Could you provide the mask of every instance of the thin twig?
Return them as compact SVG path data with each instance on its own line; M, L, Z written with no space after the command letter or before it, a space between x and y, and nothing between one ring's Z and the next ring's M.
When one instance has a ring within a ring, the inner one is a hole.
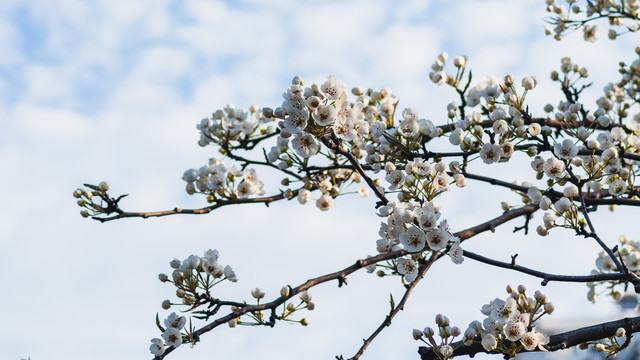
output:
M355 355L348 360L357 360L362 356L364 352L374 339L387 327L391 325L391 320L403 309L405 304L413 290L423 278L431 266L438 258L438 252L434 252L428 260L420 267L417 278L413 282L409 284L401 300L390 312L385 318L385 319L375 331L366 339L365 339L363 344Z

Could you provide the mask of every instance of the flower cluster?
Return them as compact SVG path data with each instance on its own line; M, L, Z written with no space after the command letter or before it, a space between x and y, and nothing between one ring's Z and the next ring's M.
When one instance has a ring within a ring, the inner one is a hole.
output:
M105 181L101 181L98 186L84 184L92 190L77 189L73 192L73 196L77 199L77 205L84 209L80 211L81 216L85 218L108 212L108 204L105 204L104 199L109 188L109 184Z
M202 305L211 304L212 299L211 290L217 284L226 280L233 282L237 282L237 277L231 266L218 263L219 252L213 248L204 252L203 257L193 254L183 260L175 259L170 262L170 266L173 270L170 276L164 273L157 275L160 281L174 284L176 288L176 296L181 300L181 304L189 307L187 311L192 311ZM188 331L183 335L181 331L186 323L186 317L171 313L164 323L164 329L158 321L158 328L163 332L162 339L157 338L151 339L150 351L155 355L163 355L166 346L179 346L183 341L196 342L189 334L193 331ZM162 302L162 308L166 310L177 304L167 299ZM200 314L197 311L193 313Z
M253 137L273 134L275 131L274 126L270 124L271 120L264 117L261 111L254 105L250 106L249 111L235 108L231 103L224 108L215 111L211 117L203 118L197 126L197 128L200 132L200 138L198 142L199 146L206 146L212 143L222 145L224 149L229 141L241 142L246 141Z
M246 198L252 195L264 195L263 183L255 169L248 169L241 171L233 166L229 169L219 160L212 158L207 164L197 169L193 168L186 170L183 174L182 179L187 183L186 188L186 192L191 195L197 192L208 195L208 201L213 202L218 199L239 198Z
M159 326L162 331L162 339L158 338L151 339L150 352L158 357L163 354L167 346L179 347L183 342L183 336L181 331L186 324L186 317L178 315L173 311L164 321L165 329Z
M435 331L429 326L422 331L413 329L413 338L429 344L440 360L453 358L457 348L462 346L480 342L485 350L502 353L511 357L524 350L529 351L537 349L545 351L544 345L548 344L549 340L547 335L538 331L534 324L542 315L551 314L554 310L554 305L546 300L546 296L538 291L532 297L528 297L525 286L521 285L515 289L511 286L507 287L508 296L505 300L497 298L482 307L481 312L487 316L482 323L478 321L471 322L463 335L462 341L454 343L455 338L461 334L459 327L450 327L448 318L442 315L436 316L436 322L441 340L437 342L434 337Z
M383 253L403 249L413 253L411 257L397 259L395 268L403 277L406 282L412 282L418 276L418 268L417 259L424 257L424 252L435 251L443 251L448 248L448 253L454 263L459 264L463 261L460 240L451 234L447 220L438 221L440 217L440 206L434 202L428 202L421 206L403 202L397 203L391 202L379 209L378 216L386 216L386 222L382 222L379 231L380 239L376 242L378 252Z
M213 248L205 252L203 256L199 256L194 254L183 260L175 259L169 263L173 271L170 276L161 272L158 277L161 282L173 283L176 288L176 296L182 300L182 304L186 305L193 309L209 301L210 291L217 284L225 280L235 283L238 279L232 267L228 265L224 266L218 262L219 252ZM162 305L163 309L168 309L172 304L169 300L165 300Z
M629 1L617 0L595 1L586 1L580 5L581 1L573 0L566 0L566 4L557 5L556 0L544 0L547 6L545 10L553 15L549 21L551 26L545 26L545 33L554 37L558 41L563 39L565 33L566 33L582 28L584 41L593 42L598 40L600 27L598 24L591 24L589 23L602 18L607 18L611 27L608 32L608 38L614 40L620 35L627 32L634 32L640 30L640 24L638 24L638 16L640 8L640 1L634 0Z
M618 238L619 242L616 253L629 271L640 277L640 242L632 240L624 234ZM591 282L587 283L589 290L587 294L588 301L596 302L598 295L607 294L615 301L621 301L627 286L619 281L602 282ZM596 267L591 274L611 274L619 271L616 265L606 252L602 251L598 256L595 262ZM600 290L596 289L599 287L603 289Z

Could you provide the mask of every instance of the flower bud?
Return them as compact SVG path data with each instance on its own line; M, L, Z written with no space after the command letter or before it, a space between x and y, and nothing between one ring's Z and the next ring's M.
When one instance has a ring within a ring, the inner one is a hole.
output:
M306 318L302 318L300 321L301 325L304 326L308 326L309 324L309 320Z
M504 77L504 81L505 85L509 86L513 84L515 81L515 79L513 75L511 74L509 74Z
M166 274L162 273L161 273L158 275L158 279L162 282L167 282L168 280L168 276Z
M179 298L184 298L184 297L186 294L184 289L177 289L176 292L176 296Z
M425 328L424 328L423 332L427 337L431 337L433 336L435 332L434 331L431 327L427 327Z
M555 305L551 302L549 302L544 305L544 309L547 314L552 314L555 309Z
M418 340L422 338L423 334L423 332L417 329L413 329L412 334L414 340Z
M289 296L290 292L290 286L286 285L281 288L280 293L281 297L283 297L285 298Z
M263 289L255 287L252 291L251 289L251 294L254 298L259 299L263 298L265 296L265 292Z
M311 301L312 297L307 291L303 291L299 296L301 300L307 303L310 301Z
M101 181L98 186L99 187L101 191L108 191L109 189L109 184L105 181Z
M171 307L171 303L169 299L163 301L161 307L162 305L162 309L167 310Z
M311 301L310 300L307 304L307 308L309 311L313 311L315 308L315 303Z
M451 336L455 337L460 335L461 334L461 330L456 326L455 326L451 328L450 331Z
M626 332L627 331L623 328L618 328L616 331L615 336L617 337L621 337L625 336Z
M535 79L532 77L524 77L522 81L522 86L527 90L532 90L536 85Z
M231 328L235 328L238 322L238 318L234 318L234 319L228 321L228 326Z

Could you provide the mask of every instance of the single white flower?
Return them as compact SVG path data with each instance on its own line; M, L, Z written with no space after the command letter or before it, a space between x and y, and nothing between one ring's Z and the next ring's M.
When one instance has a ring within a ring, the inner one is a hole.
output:
M303 205L307 203L311 200L311 192L307 189L300 189L298 192L297 199L299 203Z
M501 119L500 120L496 120L493 124L493 131L497 134L501 134L505 133L508 129L508 124L505 120Z
M461 264L464 260L462 247L461 249L460 245L460 241L458 240L459 241L454 241L449 250L448 254L454 264Z
M526 327L523 322L515 321L509 321L504 325L503 330L504 334L507 339L514 342L522 338L526 332Z
M554 157L550 157L552 158L547 159L544 165L544 171L547 176L551 178L563 177L565 170L565 163L562 161Z
M400 242L408 252L416 252L421 251L424 249L426 242L426 237L423 231L415 227L410 227L407 232L400 235Z
M496 320L503 324L507 322L511 318L520 314L517 308L517 302L512 298L510 297L505 300L507 301L496 298L492 303L493 308L491 312L491 317Z
M449 189L449 185L451 182L451 178L446 172L442 172L434 178L433 184L435 189L442 192L450 190Z
M337 117L337 113L336 109L333 105L329 104L327 105L320 105L313 111L312 116L316 124L320 126L326 126L331 124L335 121Z
M489 333L484 333L483 335L482 333L482 338L481 343L483 347L486 351L491 351L497 348L497 340L495 336L493 334Z
M310 134L305 132L299 132L295 134L295 135L291 143L292 149L296 151L298 155L304 158L307 158L316 154L319 150L319 146L316 142L314 137Z
M524 334L520 340L520 341L524 348L528 351L532 351L538 348L543 351L548 351L542 346L548 344L549 340L548 336L542 333L538 332L535 326L531 331Z
M479 154L484 163L489 164L496 162L500 160L501 151L499 146L489 143L485 143L482 147Z
M627 182L620 179L616 179L609 184L608 190L611 195L616 196L616 197L621 196L626 192L627 188Z
M224 269L224 274L230 282L237 282L237 276L233 270L231 266L227 265Z
M183 328L186 323L186 318L177 314L173 311L164 321L165 326L167 327L171 327L179 330Z
M514 153L515 148L513 144L509 142L505 142L500 145L500 153L501 157L506 158L510 158Z
M577 155L579 150L577 146L573 142L573 141L569 139L565 139L562 143L556 143L554 146L554 151L555 155L562 159L570 160Z
M158 338L153 338L155 339L151 339L150 351L153 355L158 356L162 355L165 351L165 347L162 339Z
M439 226L438 228L433 229L429 230L426 236L428 245L431 249L436 251L444 249L447 245L447 244L451 237L450 233Z
M325 194L320 197L316 202L316 207L322 211L328 211L333 205L333 198L330 196Z
M345 141L350 141L354 140L357 136L357 131L355 128L355 122L350 118L343 116L338 116L336 120L333 123L333 130L336 136L340 138Z
M172 346L177 347L181 345L182 343L182 335L179 329L172 327L167 327L163 333L162 336L167 346Z
M403 258L397 259L397 270L400 274L404 275L404 280L409 283L413 282L417 278L418 272L418 267L414 260Z

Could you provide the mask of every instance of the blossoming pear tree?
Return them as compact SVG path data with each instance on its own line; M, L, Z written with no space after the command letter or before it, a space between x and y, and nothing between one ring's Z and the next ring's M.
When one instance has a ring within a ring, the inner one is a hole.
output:
M302 204L313 203L321 211L329 211L336 201L346 201L353 193L376 198L375 214L381 218L379 237L370 241L377 254L357 259L349 266L293 286L283 286L278 297L266 298L263 288L247 289L253 300L217 298L212 288L221 283L239 280L231 266L222 264L218 250L208 250L183 260L173 259L158 279L176 290L176 299L163 301L162 309L180 308L157 322L160 336L152 338L150 350L156 360L166 358L183 344L205 341L205 335L219 326L259 325L273 327L278 321L309 325L304 313L315 308L310 290L331 280L344 285L347 276L361 269L379 276L395 276L406 286L404 296L386 313L380 313L381 323L350 359L359 359L373 339L391 322L435 262L450 261L457 265L468 259L541 279L542 287L550 282L580 282L588 285L587 298L594 302L597 294L608 294L618 301L627 287L640 294L640 243L622 235L618 240L600 237L591 213L616 206L640 207L640 112L640 57L631 64L620 63L620 79L606 86L603 95L593 104L582 103L579 98L588 88L589 71L565 57L550 78L565 94L562 99L551 99L543 109L528 109L527 96L542 81L531 75L520 79L512 75L474 82L466 56L449 57L443 52L431 66L430 81L455 91L460 101L446 105L448 116L435 122L422 118L414 108L401 108L390 89L351 89L333 75L310 85L297 75L285 90L281 106L243 109L228 106L199 121L199 146L216 149L222 155L183 173L187 194L205 197L208 207L150 212L127 211L121 205L124 196L112 195L106 181L74 191L82 216L104 222L133 217L144 218L183 214L206 214L225 206L285 201ZM446 359L483 352L511 357L525 351L556 351L577 346L615 354L629 345L633 333L640 331L640 317L621 319L557 334L547 334L537 327L539 319L553 313L555 307L540 290L532 291L521 286L506 288L506 294L487 297L487 304L469 304L481 308L482 317L463 330L438 313L434 325L411 332L414 339L425 344L418 349L421 359ZM595 270L585 274L557 274L520 265L514 256L508 261L493 259L464 249L466 240L518 218L525 224L516 228L516 236L526 236L530 228L535 229L534 237L543 237L554 231L575 234L595 243L603 250L595 261ZM640 29L640 1L605 0L589 1L567 0L565 5L546 0L549 16L546 32L559 41L568 32L582 30L586 41L596 41L599 31L598 21L608 21L610 39ZM442 194L465 186L470 181L509 189L521 197L521 205L503 205L503 212L481 219L477 225L463 230L440 215L443 207L438 201ZM529 162L529 182L515 183L503 172L491 171L495 163ZM280 190L269 194L265 191L259 169L268 169L281 175ZM435 151L448 145L447 151Z

